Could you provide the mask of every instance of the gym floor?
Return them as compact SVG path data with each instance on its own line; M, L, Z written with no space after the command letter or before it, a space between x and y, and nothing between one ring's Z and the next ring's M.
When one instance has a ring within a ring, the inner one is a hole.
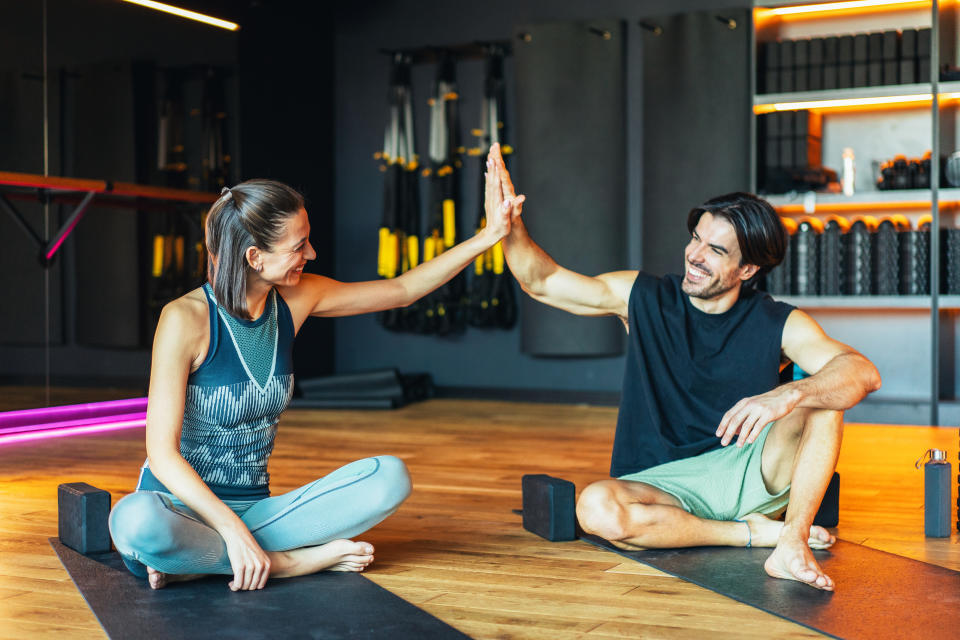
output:
M289 410L283 417L270 468L274 493L291 490L352 460L375 454L394 454L405 460L413 477L414 493L395 515L360 538L376 545L376 560L365 576L474 638L689 637L783 638L822 637L813 631L579 541L551 543L525 531L513 510L521 507L520 479L525 473L546 473L572 480L579 488L606 476L617 411L608 407L436 399L393 411ZM142 428L0 446L0 638L104 638L103 632L46 540L57 534L57 484L84 481L111 492L114 503L133 488L145 452ZM838 470L841 474L840 521L835 533L842 539L960 571L960 540L955 529L949 539L926 539L923 532L923 474L912 465L928 447L944 448L956 470L958 428L847 424ZM42 405L43 390L0 387L0 410ZM79 392L53 390L53 404L76 401ZM119 390L103 390L101 400L130 396Z

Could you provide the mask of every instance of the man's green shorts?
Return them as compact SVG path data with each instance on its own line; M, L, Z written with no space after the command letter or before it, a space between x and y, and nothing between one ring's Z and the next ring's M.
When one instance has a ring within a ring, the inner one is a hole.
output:
M789 502L789 487L775 495L769 493L762 478L761 461L764 444L771 429L769 424L754 443L739 448L733 443L718 450L652 467L640 472L621 476L621 480L638 481L651 485L677 498L685 510L700 518L730 521L751 513L771 514L780 512Z

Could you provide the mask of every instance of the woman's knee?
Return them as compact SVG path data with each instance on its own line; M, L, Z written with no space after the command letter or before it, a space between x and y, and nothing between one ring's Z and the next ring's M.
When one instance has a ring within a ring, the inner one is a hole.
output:
M152 554L164 551L173 543L173 538L166 515L168 511L158 493L147 491L137 491L121 499L110 513L108 524L111 536L117 549L122 553L129 555L135 552L141 554Z
M390 455L376 456L378 464L377 470L373 477L375 484L374 492L380 508L385 512L393 512L403 503L410 494L412 487L409 473L405 464L401 459Z

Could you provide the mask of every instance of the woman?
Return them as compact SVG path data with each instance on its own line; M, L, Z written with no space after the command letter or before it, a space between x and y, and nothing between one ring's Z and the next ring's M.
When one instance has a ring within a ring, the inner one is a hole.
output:
M147 455L136 491L119 501L110 516L110 534L129 569L157 589L172 581L207 574L232 574L231 590L262 589L269 578L302 575L322 570L361 571L374 559L371 544L349 540L392 514L410 493L410 480L403 462L389 455L359 460L290 493L269 498L269 475L265 472L279 418L293 392L291 342L308 316L346 316L406 306L442 285L510 231L509 207L487 212L487 225L479 234L394 279L349 284L302 272L305 264L317 256L309 241L310 226L301 195L286 185L266 180L252 180L224 190L208 214L206 235L211 267L210 282L164 306L154 340L146 432Z

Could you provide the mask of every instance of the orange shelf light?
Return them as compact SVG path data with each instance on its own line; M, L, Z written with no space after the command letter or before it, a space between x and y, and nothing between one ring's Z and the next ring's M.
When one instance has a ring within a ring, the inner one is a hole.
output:
M811 100L789 102L769 103L754 105L754 114L762 114L783 111L810 110L823 112L846 111L874 111L882 109L905 109L930 106L932 102L932 94L928 93L902 95L869 97ZM942 102L955 101L960 95L955 93L940 94L939 100Z
M759 7L754 10L755 20L759 22L775 19L784 20L811 20L837 16L870 13L874 14L883 11L899 11L923 9L929 9L933 6L931 0L846 0L842 1L810 4L802 4L779 7L763 8Z
M879 202L832 202L816 203L814 213L852 212L870 212L916 210L929 210L932 203L928 200L917 200L913 201ZM774 206L775 210L782 215L800 215L809 213L802 203ZM938 203L940 209L951 209L960 207L960 200L951 199L947 200L940 199Z

